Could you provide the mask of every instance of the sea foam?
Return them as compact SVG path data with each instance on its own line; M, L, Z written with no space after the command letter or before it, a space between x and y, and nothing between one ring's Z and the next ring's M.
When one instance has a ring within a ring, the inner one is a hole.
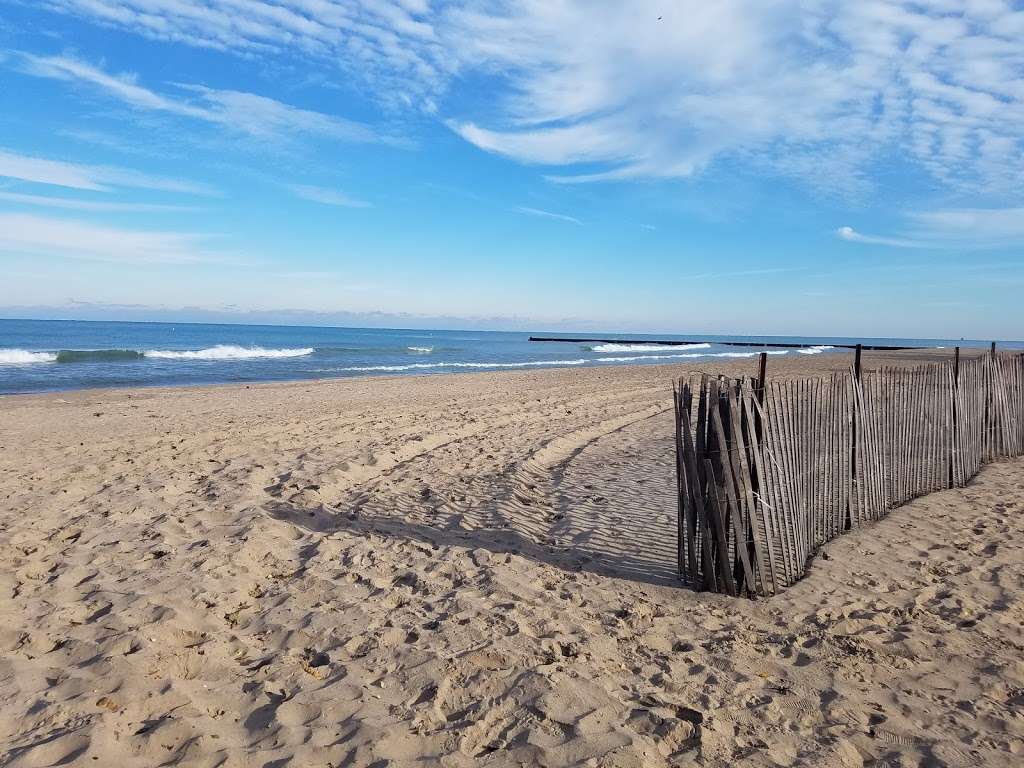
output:
M235 360L269 358L285 358L300 357L312 354L315 348L293 348L269 349L256 346L248 347L225 344L198 350L149 350L143 353L146 358L186 360Z
M0 349L0 365L19 365L54 362L57 360L57 354L52 352L45 352L31 351L14 348L8 348L6 349Z
M716 357L745 358L755 357L761 354L761 350L754 352L727 352L717 353L708 356ZM788 350L765 350L764 352L768 355L779 356L788 354Z

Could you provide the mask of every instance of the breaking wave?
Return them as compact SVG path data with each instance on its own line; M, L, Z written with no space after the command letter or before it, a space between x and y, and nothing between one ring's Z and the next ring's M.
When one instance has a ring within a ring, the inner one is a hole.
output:
M828 350L834 349L834 347L830 345L817 345L807 348L801 348L797 350L799 353L807 355L816 355Z
M234 345L217 345L206 349L177 351L173 350L150 350L143 353L146 358L186 360L234 360L268 358L283 358L300 357L312 354L315 348L296 348L268 349L256 346L250 347L245 347Z
M20 349L9 349L0 349L0 365L19 365L54 362L57 360L57 354L50 352L36 352Z
M407 349L409 352L417 354L428 354L433 352L434 348L431 346L408 346Z
M209 348L197 350L154 350L142 351L126 349L64 350L54 352L17 349L0 349L0 365L19 365L43 363L57 363L68 364L75 363L137 361L145 358L185 360L237 360L267 358L285 358L306 356L314 352L314 348L272 349L231 345L218 345Z

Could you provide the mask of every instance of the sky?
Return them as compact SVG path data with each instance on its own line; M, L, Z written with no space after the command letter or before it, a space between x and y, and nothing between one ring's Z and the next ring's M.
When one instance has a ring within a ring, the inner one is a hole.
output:
M630 0L32 0L0 0L0 317L265 320L530 329L1023 339L1024 324L1024 3L989 0L899 2L819 0Z

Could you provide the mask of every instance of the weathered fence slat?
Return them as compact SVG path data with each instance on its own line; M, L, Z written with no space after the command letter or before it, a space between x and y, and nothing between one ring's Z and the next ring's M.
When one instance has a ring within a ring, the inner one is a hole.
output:
M965 360L957 353L953 361L910 368L887 367L869 373L856 369L824 378L774 382L737 381L703 375L673 383L677 486L677 566L680 578L698 589L748 596L775 594L801 578L818 547L849 529L881 518L894 507L937 489L964 486L988 460L1024 454L1024 356L991 355Z
M762 581L766 569L771 585L770 594L775 594L780 588L776 567L778 560L776 553L777 534L771 518L771 511L767 498L769 494L767 480L763 464L763 451L761 437L762 426L759 418L753 409L757 399L751 390L743 390L743 409L748 425L748 439L750 443L754 471L751 477L751 484L757 486L757 492L754 496L756 505L754 533L755 537L762 536L759 555L762 571Z

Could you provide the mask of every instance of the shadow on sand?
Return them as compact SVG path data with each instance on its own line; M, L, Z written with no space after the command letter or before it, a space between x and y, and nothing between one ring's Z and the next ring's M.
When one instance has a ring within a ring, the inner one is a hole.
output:
M670 433L656 421L601 437L555 468L539 469L523 465L505 474L478 479L479 489L452 499L438 491L424 494L402 493L379 486L331 509L320 505L310 508L279 500L266 504L263 509L272 517L314 532L348 531L359 534L375 534L434 545L450 545L516 554L568 571L583 571L657 585L679 585L675 572L675 511L674 448Z

